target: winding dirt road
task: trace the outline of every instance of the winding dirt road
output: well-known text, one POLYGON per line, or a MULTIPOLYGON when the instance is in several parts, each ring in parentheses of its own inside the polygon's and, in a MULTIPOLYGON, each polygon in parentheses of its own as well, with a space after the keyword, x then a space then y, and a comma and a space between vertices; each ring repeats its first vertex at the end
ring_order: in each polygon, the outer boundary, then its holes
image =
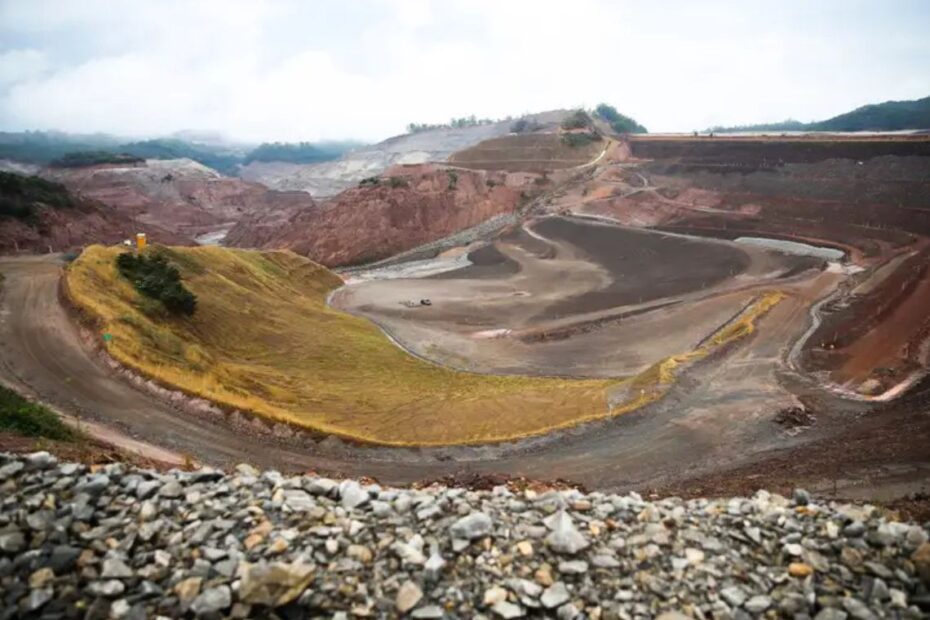
MULTIPOLYGON (((642 489, 663 486, 728 467, 753 463, 820 437, 830 426, 795 437, 779 431, 766 412, 773 395, 754 388, 753 376, 774 372, 784 332, 767 337, 761 328, 752 347, 743 342, 722 359, 696 368, 660 402, 632 414, 541 439, 502 446, 421 450, 353 447, 331 439, 321 441, 277 439, 247 435, 217 420, 183 411, 114 374, 100 358, 82 344, 80 332, 58 299, 61 264, 56 257, 0 258, 0 271, 7 277, 0 295, 0 380, 66 414, 99 424, 98 429, 190 456, 199 461, 220 466, 243 462, 289 471, 313 470, 356 476, 369 475, 389 484, 401 484, 456 473, 501 473, 545 480, 561 478, 604 489, 642 489), (729 388, 722 394, 714 390, 715 378, 727 376, 729 388)), ((797 311, 788 304, 762 321, 783 322, 783 315, 797 311)))

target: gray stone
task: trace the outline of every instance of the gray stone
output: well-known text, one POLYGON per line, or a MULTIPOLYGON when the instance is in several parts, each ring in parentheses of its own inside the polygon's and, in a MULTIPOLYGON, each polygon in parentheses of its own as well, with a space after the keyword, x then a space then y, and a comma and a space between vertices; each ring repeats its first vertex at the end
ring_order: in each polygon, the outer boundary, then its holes
POLYGON ((571 561, 563 561, 559 563, 558 568, 559 572, 565 574, 582 574, 588 572, 588 563, 581 560, 575 560, 571 561))
POLYGON ((543 591, 540 597, 540 601, 544 607, 550 609, 558 607, 566 602, 570 599, 570 594, 566 586, 563 582, 559 581, 554 583, 543 591))
POLYGON ((561 510, 553 516, 556 517, 547 523, 551 530, 545 541, 550 548, 559 553, 570 554, 575 554, 590 546, 587 540, 575 527, 571 518, 564 510, 561 510))
POLYGON ((102 581, 97 581, 93 582, 87 587, 87 591, 94 596, 98 596, 112 598, 120 595, 125 591, 125 587, 121 581, 113 579, 112 580, 102 581))
POLYGON ((184 487, 176 480, 172 479, 162 485, 158 492, 159 496, 164 498, 173 499, 181 497, 184 493, 184 487))
POLYGON ((54 592, 51 587, 32 589, 26 599, 25 608, 28 611, 36 611, 53 598, 54 592))
POLYGON ((153 480, 143 480, 136 486, 135 493, 136 497, 141 500, 146 500, 153 496, 162 485, 161 481, 153 480))
POLYGON ((57 458, 44 451, 40 451, 25 456, 25 468, 31 471, 48 469, 57 466, 57 458))
POLYGON ((103 559, 101 576, 105 579, 127 579, 133 577, 133 572, 121 559, 112 557, 103 559))
POLYGON ((341 505, 347 509, 354 509, 368 502, 369 498, 368 492, 361 488, 358 482, 354 480, 345 480, 339 486, 339 492, 341 505))
POLYGON ((734 607, 741 607, 748 597, 744 589, 738 586, 731 586, 722 589, 720 592, 721 597, 730 605, 734 607))
POLYGON ((849 615, 857 620, 876 620, 877 616, 871 611, 867 605, 860 600, 854 597, 845 597, 842 602, 844 608, 849 615))
POLYGON ((202 591, 192 602, 190 608, 196 615, 201 616, 211 614, 222 611, 230 607, 232 603, 232 597, 230 588, 225 584, 202 591))
POLYGON ((14 528, 10 528, 0 532, 0 551, 8 553, 18 553, 24 549, 26 544, 24 534, 18 529, 14 528))
POLYGON ((591 564, 598 568, 616 568, 620 566, 620 562, 613 556, 604 554, 599 554, 591 557, 591 564))
POLYGON ((763 595, 756 595, 751 598, 744 604, 744 608, 749 612, 753 614, 761 614, 772 605, 772 601, 770 597, 763 595))
POLYGON ((0 481, 13 477, 26 468, 22 461, 12 461, 0 467, 0 481))
POLYGON ((283 491, 284 497, 284 505, 295 512, 301 512, 310 510, 316 506, 315 500, 305 491, 297 489, 287 489, 283 491))
POLYGON ((521 606, 505 601, 499 601, 490 608, 496 615, 506 620, 516 618, 522 617, 526 614, 521 606))
POLYGON ((796 505, 801 506, 805 506, 809 504, 811 499, 810 493, 805 490, 800 488, 796 488, 793 493, 793 499, 796 505))
POLYGON ((52 550, 47 561, 46 566, 50 568, 57 574, 65 573, 71 570, 80 555, 81 550, 75 547, 68 545, 56 545, 52 550))
POLYGON ((450 528, 450 532, 453 538, 465 540, 472 540, 486 536, 491 533, 493 525, 491 519, 487 514, 480 512, 474 512, 457 520, 450 528))
POLYGON ((444 615, 443 609, 436 605, 427 605, 413 610, 410 614, 411 617, 419 619, 430 620, 442 618, 444 615))
POLYGON ((110 477, 104 474, 92 474, 87 476, 75 486, 75 491, 79 493, 86 493, 93 496, 101 495, 110 485, 110 477))

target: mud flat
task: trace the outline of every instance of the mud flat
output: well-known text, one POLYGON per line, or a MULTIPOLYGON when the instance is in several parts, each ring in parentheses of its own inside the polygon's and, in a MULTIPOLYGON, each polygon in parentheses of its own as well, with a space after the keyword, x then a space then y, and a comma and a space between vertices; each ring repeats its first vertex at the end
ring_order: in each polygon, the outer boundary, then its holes
POLYGON ((549 217, 531 223, 468 255, 478 264, 427 278, 355 283, 341 290, 333 302, 339 307, 374 320, 409 351, 448 366, 472 372, 587 377, 621 377, 639 373, 663 358, 690 350, 735 315, 781 275, 792 271, 797 258, 754 248, 744 250, 737 244, 627 228, 579 218, 549 217), (430 299, 430 307, 417 306, 419 299, 430 299))

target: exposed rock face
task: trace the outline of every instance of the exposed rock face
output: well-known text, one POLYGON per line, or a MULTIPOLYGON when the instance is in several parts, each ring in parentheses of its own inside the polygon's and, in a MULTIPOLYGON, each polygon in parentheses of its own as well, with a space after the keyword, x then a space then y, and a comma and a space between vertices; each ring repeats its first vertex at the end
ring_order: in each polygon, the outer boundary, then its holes
POLYGON ((80 465, 59 462, 45 453, 23 457, 0 453, 0 607, 7 617, 70 617, 76 608, 93 618, 196 617, 448 617, 669 618, 714 617, 921 618, 928 608, 928 529, 919 525, 886 520, 878 508, 808 498, 802 503, 759 490, 752 498, 644 500, 641 496, 496 487, 488 492, 441 486, 407 490, 258 471, 242 464, 231 475, 213 470, 159 473, 110 462, 95 473, 80 465), (147 481, 176 486, 181 493, 139 500, 138 488, 147 481), (552 542, 552 533, 568 526, 582 544, 569 549, 552 542), (363 495, 366 500, 346 509, 346 492, 363 495), (292 506, 287 498, 300 491, 301 507, 292 506))
POLYGON ((377 185, 368 185, 348 190, 322 205, 293 211, 271 210, 245 218, 229 232, 225 243, 232 246, 289 249, 328 266, 356 264, 381 259, 468 228, 496 215, 512 211, 520 204, 522 187, 530 182, 528 176, 445 169, 428 166, 413 166, 390 170, 377 185))
POLYGON ((304 192, 282 192, 272 191, 260 185, 235 178, 226 177, 190 159, 173 160, 148 160, 142 165, 108 165, 73 168, 48 169, 43 176, 62 183, 72 191, 85 197, 95 199, 146 226, 155 226, 190 237, 237 221, 247 214, 277 209, 310 207, 314 204, 312 198, 304 192))
MULTIPOLYGON (((241 175, 244 179, 257 182, 274 189, 307 191, 316 197, 329 197, 354 186, 364 178, 378 175, 393 166, 420 164, 431 162, 445 162, 453 153, 468 148, 488 139, 507 135, 511 131, 512 121, 502 121, 497 123, 458 128, 444 128, 397 136, 377 144, 354 151, 335 161, 313 164, 296 164, 280 162, 254 162, 242 168, 241 175)), ((556 127, 570 111, 556 110, 527 116, 542 127, 556 127)))

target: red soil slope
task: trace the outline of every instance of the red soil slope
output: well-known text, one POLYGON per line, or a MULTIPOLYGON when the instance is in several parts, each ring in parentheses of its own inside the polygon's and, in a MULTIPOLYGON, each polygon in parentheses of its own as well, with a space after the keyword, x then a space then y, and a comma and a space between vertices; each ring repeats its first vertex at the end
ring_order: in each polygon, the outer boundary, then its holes
POLYGON ((344 191, 322 205, 291 211, 271 210, 245 218, 230 231, 225 241, 227 245, 242 247, 287 248, 328 266, 357 264, 384 258, 452 234, 500 214, 512 212, 521 201, 521 185, 528 182, 528 177, 477 171, 449 170, 429 165, 394 168, 375 185, 366 185, 344 191))
POLYGON ((191 160, 150 160, 140 165, 118 166, 109 165, 47 170, 44 175, 63 184, 75 193, 101 202, 145 225, 159 227, 190 237, 237 221, 247 214, 285 208, 295 209, 314 206, 314 200, 305 192, 282 192, 270 190, 258 184, 224 176, 191 160))

